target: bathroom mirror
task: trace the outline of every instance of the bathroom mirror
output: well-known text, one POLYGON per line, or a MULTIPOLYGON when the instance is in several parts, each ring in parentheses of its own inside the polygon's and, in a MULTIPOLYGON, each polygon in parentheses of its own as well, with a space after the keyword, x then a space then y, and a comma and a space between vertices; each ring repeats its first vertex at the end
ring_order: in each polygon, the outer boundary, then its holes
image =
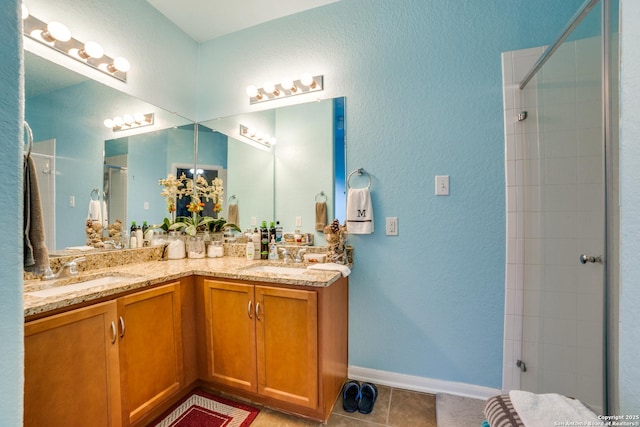
MULTIPOLYGON (((25 50, 25 119, 32 127, 35 141, 32 153, 38 169, 38 179, 43 201, 47 246, 51 252, 68 247, 84 245, 86 240, 84 228, 91 200, 102 200, 104 178, 103 173, 105 141, 118 138, 133 138, 148 134, 178 132, 173 130, 193 122, 189 120, 89 79, 25 50), (154 120, 152 125, 117 133, 103 125, 105 119, 137 112, 154 114, 154 120)), ((127 166, 130 195, 136 195, 144 180, 137 172, 158 159, 156 149, 145 149, 144 153, 127 166)), ((193 123, 189 135, 185 138, 189 141, 182 149, 167 153, 167 163, 173 162, 172 156, 181 156, 177 161, 194 163, 193 150, 193 123)), ((154 194, 159 195, 160 190, 157 184, 160 175, 154 179, 154 194)), ((145 210, 145 197, 138 197, 140 210, 145 210)), ((116 218, 108 218, 111 223, 116 218)), ((151 213, 151 202, 148 207, 151 213)))
POLYGON ((345 211, 345 170, 344 155, 345 145, 344 122, 344 108, 345 98, 322 100, 206 121, 199 124, 198 167, 207 161, 200 155, 207 152, 209 143, 201 135, 223 134, 228 142, 228 174, 226 184, 226 204, 232 203, 237 204, 240 228, 244 230, 260 225, 261 221, 279 221, 285 232, 293 232, 297 229, 307 233, 316 232, 316 238, 321 237, 322 231, 316 231, 316 203, 326 203, 327 211, 326 222, 330 223, 336 217, 344 221, 345 211), (252 129, 275 138, 275 144, 269 148, 253 141, 240 133, 241 126, 252 129))

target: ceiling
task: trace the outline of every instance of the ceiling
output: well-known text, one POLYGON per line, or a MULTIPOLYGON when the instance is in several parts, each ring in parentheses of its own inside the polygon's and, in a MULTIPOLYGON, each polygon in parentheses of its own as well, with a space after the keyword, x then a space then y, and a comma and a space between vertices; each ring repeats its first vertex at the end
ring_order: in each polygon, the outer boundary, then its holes
POLYGON ((237 31, 279 18, 335 2, 340 0, 179 0, 146 0, 154 7, 196 41, 200 43, 237 31))

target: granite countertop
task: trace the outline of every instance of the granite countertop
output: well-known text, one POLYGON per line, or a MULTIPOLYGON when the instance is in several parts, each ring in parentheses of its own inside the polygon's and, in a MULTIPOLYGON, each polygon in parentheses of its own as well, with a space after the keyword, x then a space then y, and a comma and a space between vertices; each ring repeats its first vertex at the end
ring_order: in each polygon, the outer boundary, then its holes
POLYGON ((133 290, 140 290, 149 286, 194 275, 198 275, 210 277, 302 286, 323 287, 329 286, 341 277, 341 273, 337 271, 313 270, 305 269, 304 273, 292 275, 248 270, 252 267, 266 265, 296 268, 306 268, 305 264, 286 263, 270 261, 253 261, 242 258, 225 256, 220 258, 187 259, 159 261, 150 261, 84 271, 77 276, 49 281, 35 280, 26 280, 24 288, 24 316, 27 317, 52 311, 56 311, 88 301, 102 299, 133 290), (114 282, 100 285, 83 290, 67 292, 58 295, 46 296, 35 296, 32 292, 66 285, 95 278, 117 276, 114 282))

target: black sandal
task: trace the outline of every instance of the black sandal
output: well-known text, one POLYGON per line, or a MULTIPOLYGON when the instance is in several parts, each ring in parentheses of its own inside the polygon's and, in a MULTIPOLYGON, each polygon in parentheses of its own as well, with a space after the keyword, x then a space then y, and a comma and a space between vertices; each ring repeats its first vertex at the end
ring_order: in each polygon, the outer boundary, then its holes
POLYGON ((359 383, 356 381, 348 381, 343 388, 343 407, 345 411, 350 413, 354 412, 358 409, 361 389, 359 383))
POLYGON ((363 383, 360 389, 360 399, 358 403, 358 409, 360 413, 364 414, 368 414, 372 412, 374 404, 377 398, 378 391, 376 386, 371 383, 363 383))

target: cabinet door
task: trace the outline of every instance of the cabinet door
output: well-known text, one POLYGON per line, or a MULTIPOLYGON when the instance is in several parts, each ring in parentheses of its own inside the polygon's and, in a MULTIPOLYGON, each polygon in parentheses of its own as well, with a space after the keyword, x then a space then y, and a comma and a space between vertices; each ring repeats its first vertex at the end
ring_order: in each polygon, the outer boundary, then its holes
POLYGON ((210 380, 239 389, 256 392, 256 378, 255 329, 254 323, 255 311, 253 296, 253 286, 244 284, 204 280, 204 306, 206 326, 205 328, 208 375, 210 380))
POLYGON ((24 400, 24 426, 121 426, 118 347, 115 322, 116 316, 116 302, 108 302, 26 323, 25 328, 25 377, 24 400))
POLYGON ((125 412, 125 424, 135 422, 151 410, 158 404, 180 389, 183 383, 183 356, 181 326, 180 282, 176 282, 120 298, 118 304, 122 393, 125 412))
POLYGON ((286 402, 315 409, 318 404, 317 296, 316 292, 312 291, 255 286, 256 300, 259 304, 256 314, 258 374, 258 393, 286 402))

